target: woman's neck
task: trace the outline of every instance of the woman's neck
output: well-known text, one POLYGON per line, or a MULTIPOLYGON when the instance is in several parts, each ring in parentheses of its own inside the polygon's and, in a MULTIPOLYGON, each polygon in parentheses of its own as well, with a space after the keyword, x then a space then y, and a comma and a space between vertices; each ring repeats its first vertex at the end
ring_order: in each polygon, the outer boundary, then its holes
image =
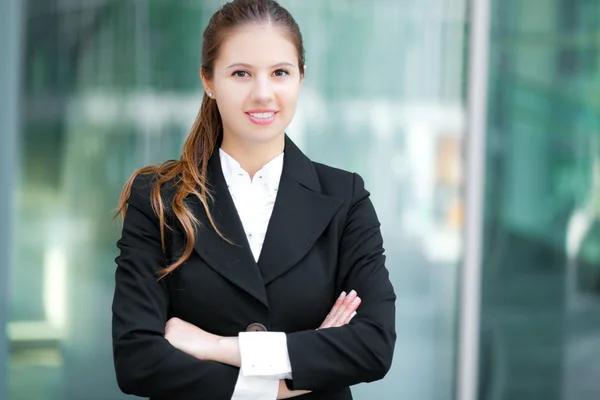
POLYGON ((270 161, 283 152, 285 144, 285 136, 282 134, 273 140, 268 142, 253 142, 227 139, 229 135, 224 135, 221 147, 224 151, 238 162, 242 168, 248 173, 251 178, 270 161))

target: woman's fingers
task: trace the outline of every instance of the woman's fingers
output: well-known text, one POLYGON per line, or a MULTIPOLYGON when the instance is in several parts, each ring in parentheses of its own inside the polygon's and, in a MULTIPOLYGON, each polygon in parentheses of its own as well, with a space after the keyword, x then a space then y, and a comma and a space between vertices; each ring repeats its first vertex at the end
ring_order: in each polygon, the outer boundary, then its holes
POLYGON ((354 296, 348 295, 346 299, 348 302, 343 304, 340 308, 337 315, 336 322, 335 326, 342 326, 346 324, 350 321, 353 316, 352 314, 355 313, 359 306, 360 306, 361 300, 354 291, 354 296))
POLYGON ((336 316, 346 297, 346 293, 347 292, 343 291, 338 298, 335 303, 327 317, 327 318, 331 319, 336 316))
POLYGON ((331 327, 335 321, 337 313, 343 302, 346 297, 346 293, 347 292, 343 291, 338 298, 330 312, 327 315, 325 319, 321 325, 319 329, 331 327))
POLYGON ((353 289, 347 296, 344 291, 338 298, 332 309, 323 322, 319 329, 342 326, 350 321, 352 317, 352 313, 356 311, 361 301, 357 294, 353 289))
POLYGON ((351 316, 349 316, 344 324, 344 325, 349 323, 352 319, 357 313, 356 311, 353 312, 349 315, 351 316))

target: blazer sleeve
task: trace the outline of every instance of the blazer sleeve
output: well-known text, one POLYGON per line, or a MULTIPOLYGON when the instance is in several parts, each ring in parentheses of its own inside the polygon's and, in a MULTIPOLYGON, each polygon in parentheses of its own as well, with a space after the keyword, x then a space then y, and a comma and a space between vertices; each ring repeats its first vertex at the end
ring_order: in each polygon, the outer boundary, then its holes
POLYGON ((295 390, 328 390, 382 379, 387 373, 391 366, 396 337, 395 328, 395 303, 396 297, 386 268, 382 237, 380 231, 380 224, 361 177, 354 173, 354 179, 352 200, 342 235, 339 250, 339 286, 347 291, 355 289, 362 300, 356 316, 345 326, 312 331, 303 331, 287 334, 287 341, 293 379, 285 381, 288 388, 295 390))
POLYGON ((238 368, 210 361, 201 361, 173 347, 164 337, 169 305, 169 297, 165 280, 158 281, 156 271, 167 264, 161 248, 158 220, 150 205, 150 180, 145 175, 135 179, 128 202, 128 206, 120 240, 116 243, 121 252, 116 259, 117 267, 115 277, 116 284, 112 307, 112 329, 114 361, 118 385, 123 392, 139 396, 185 400, 216 399, 231 399, 239 372, 238 368))

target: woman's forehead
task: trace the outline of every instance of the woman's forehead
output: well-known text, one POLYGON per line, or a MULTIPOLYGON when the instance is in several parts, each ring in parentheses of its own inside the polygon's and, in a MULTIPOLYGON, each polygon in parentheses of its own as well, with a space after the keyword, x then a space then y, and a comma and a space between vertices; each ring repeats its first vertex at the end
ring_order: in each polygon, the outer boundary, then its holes
POLYGON ((217 62, 221 68, 236 64, 246 64, 246 66, 261 67, 270 67, 284 63, 297 65, 298 52, 294 44, 281 28, 274 27, 267 24, 253 24, 241 26, 237 28, 228 35, 222 45, 217 62))

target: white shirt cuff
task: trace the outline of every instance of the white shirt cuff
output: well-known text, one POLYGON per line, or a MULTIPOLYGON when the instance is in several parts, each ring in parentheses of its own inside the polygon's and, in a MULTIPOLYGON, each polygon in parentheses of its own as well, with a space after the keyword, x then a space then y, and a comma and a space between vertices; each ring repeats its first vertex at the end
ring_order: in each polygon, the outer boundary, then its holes
POLYGON ((277 399, 279 388, 279 380, 266 379, 261 377, 247 377, 242 375, 241 368, 238 377, 231 400, 273 400, 277 399))
POLYGON ((246 377, 263 377, 276 380, 285 379, 292 379, 292 373, 287 344, 287 337, 285 333, 281 332, 241 332, 239 335, 239 345, 241 356, 241 373, 246 377))

